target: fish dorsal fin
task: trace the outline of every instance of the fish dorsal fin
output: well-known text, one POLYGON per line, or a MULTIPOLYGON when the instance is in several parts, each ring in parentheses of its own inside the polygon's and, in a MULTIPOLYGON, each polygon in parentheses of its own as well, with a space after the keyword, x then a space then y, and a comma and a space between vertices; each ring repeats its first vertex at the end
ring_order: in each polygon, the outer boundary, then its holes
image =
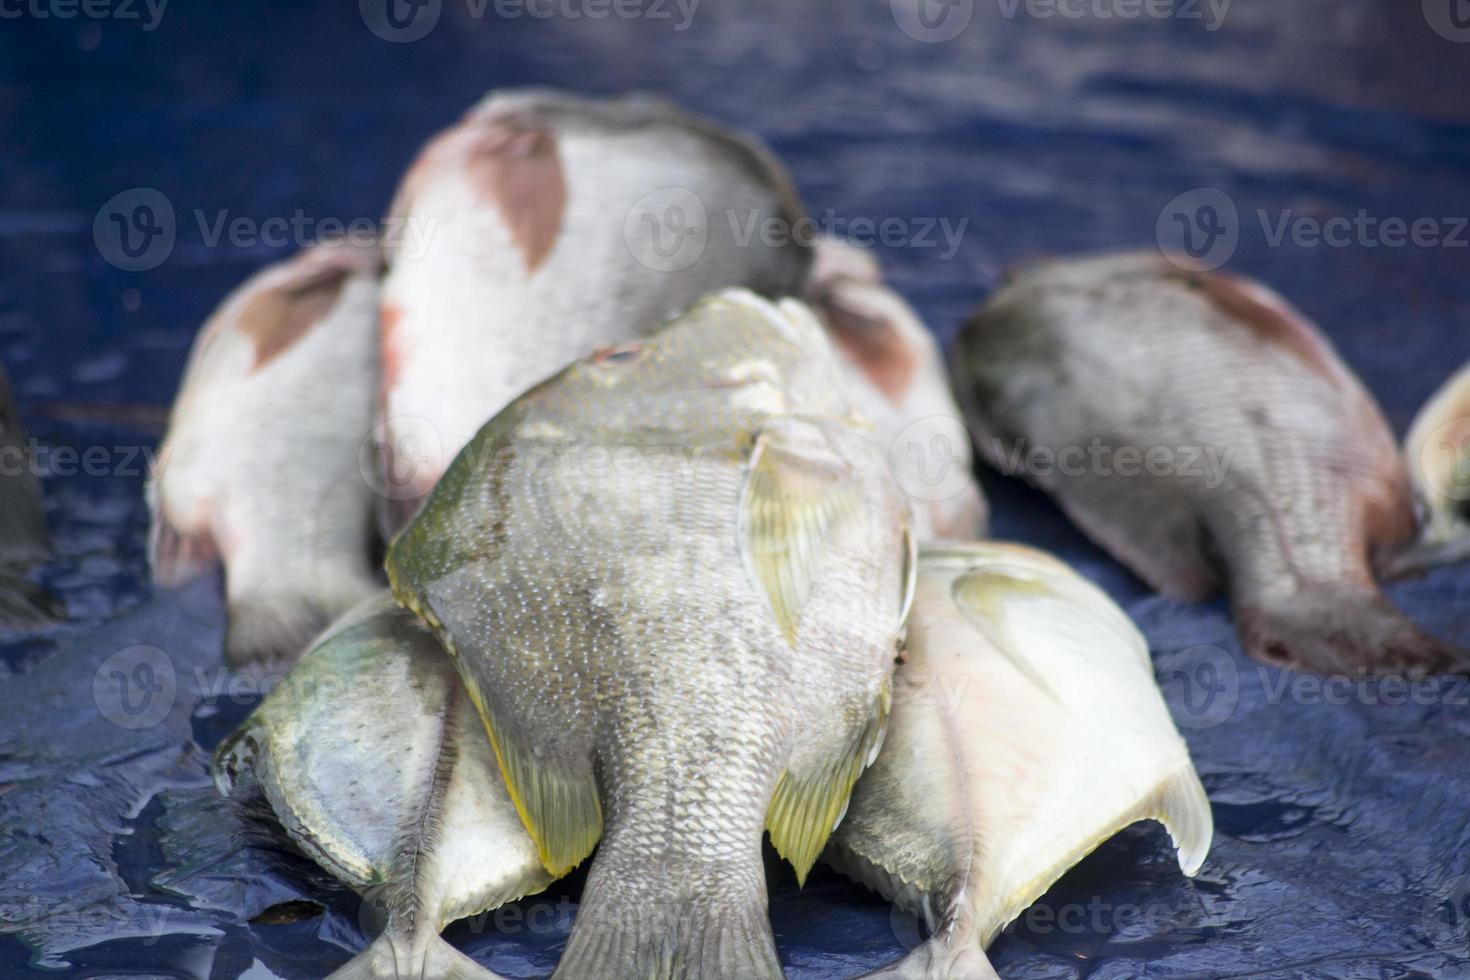
POLYGON ((802 613, 834 533, 843 520, 856 512, 860 491, 858 481, 842 463, 826 452, 796 452, 791 429, 808 424, 786 419, 786 425, 762 431, 754 441, 741 498, 738 526, 740 552, 749 576, 766 601, 786 641, 794 645, 802 613))

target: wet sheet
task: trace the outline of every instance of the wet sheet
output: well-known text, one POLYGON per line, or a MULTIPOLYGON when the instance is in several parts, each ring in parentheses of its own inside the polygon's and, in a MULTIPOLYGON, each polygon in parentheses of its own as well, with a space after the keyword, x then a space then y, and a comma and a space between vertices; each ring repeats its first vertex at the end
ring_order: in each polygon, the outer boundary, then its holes
MULTIPOLYGON (((763 134, 790 165, 823 228, 863 240, 876 233, 854 219, 891 220, 880 248, 895 280, 945 339, 1012 262, 1049 253, 1149 244, 1188 228, 1201 250, 1274 284, 1320 321, 1402 432, 1420 402, 1470 353, 1470 31, 1462 4, 1333 0, 1179 2, 976 0, 916 10, 907 1, 631 3, 617 9, 583 1, 527 5, 428 0, 436 22, 385 20, 382 3, 123 4, 78 9, 44 0, 0 7, 0 349, 39 447, 58 555, 41 577, 71 607, 71 623, 0 647, 0 974, 49 968, 82 976, 319 977, 362 945, 356 901, 216 797, 204 771, 207 752, 250 708, 259 692, 220 668, 221 606, 212 580, 165 594, 145 585, 143 475, 196 326, 231 285, 319 229, 378 217, 417 144, 492 86, 545 82, 596 91, 649 87, 763 134), (1390 245, 1387 219, 1432 221, 1435 243, 1390 245), (141 203, 154 207, 124 250, 110 216, 132 221, 141 203), (1312 225, 1363 215, 1345 235, 1312 244, 1312 225)), ((1190 606, 1155 598, 1077 534, 1042 496, 987 473, 998 533, 1055 550, 1107 587, 1146 629, 1163 685, 1216 807, 1216 849, 1197 880, 1182 881, 1156 828, 1129 829, 1068 875, 992 949, 1002 976, 1023 978, 1470 977, 1470 688, 1455 680, 1406 689, 1325 688, 1243 660, 1222 605, 1190 606)), ((792 978, 848 978, 894 958, 919 938, 916 923, 827 871, 803 891, 773 863, 772 920, 792 978)), ((544 895, 452 928, 450 938, 497 971, 514 978, 549 974, 575 911, 576 879, 544 895)), ((1470 569, 1393 587, 1390 595, 1432 630, 1470 639, 1470 569)))

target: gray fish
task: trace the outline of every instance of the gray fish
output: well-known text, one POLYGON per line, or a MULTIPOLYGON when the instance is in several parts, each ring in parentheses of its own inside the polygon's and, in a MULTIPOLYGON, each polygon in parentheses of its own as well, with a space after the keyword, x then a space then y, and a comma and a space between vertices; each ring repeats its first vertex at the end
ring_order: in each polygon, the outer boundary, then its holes
POLYGON ((342 242, 319 245, 255 275, 226 299, 196 338, 150 485, 150 559, 155 582, 174 586, 223 561, 229 610, 227 655, 236 666, 265 665, 298 657, 312 637, 335 618, 383 587, 373 563, 373 466, 361 464, 359 454, 369 442, 377 367, 375 335, 380 257, 376 248, 342 242))
POLYGON ((428 143, 402 180, 388 222, 384 248, 389 259, 382 309, 382 440, 387 489, 383 518, 390 532, 405 523, 457 453, 485 421, 530 386, 598 348, 638 337, 713 289, 742 285, 772 297, 799 292, 810 261, 809 252, 791 233, 803 210, 788 177, 770 153, 752 137, 714 124, 660 99, 639 95, 602 99, 538 89, 497 91, 428 143))
POLYGON ((46 626, 64 616, 64 610, 58 600, 24 577, 27 569, 50 558, 51 549, 40 484, 34 469, 34 456, 26 433, 20 421, 7 375, 0 367, 0 628, 28 629, 46 626))
POLYGON ((478 716, 447 656, 429 631, 384 593, 345 616, 300 660, 217 752, 214 771, 222 792, 231 793, 244 776, 254 778, 292 841, 326 870, 362 894, 376 911, 383 930, 370 946, 332 976, 338 980, 367 978, 489 978, 495 976, 439 938, 447 924, 541 890, 551 881, 515 811, 478 716))
POLYGON ((896 672, 891 726, 878 760, 857 784, 847 816, 830 843, 825 860, 926 920, 934 936, 906 958, 872 976, 908 980, 982 980, 996 976, 982 949, 1072 866, 1121 828, 1140 820, 1159 819, 1173 837, 1184 874, 1196 874, 1209 850, 1213 829, 1209 804, 1155 682, 1146 642, 1124 613, 1100 591, 1054 558, 1018 545, 938 544, 922 549, 904 662, 896 672))
POLYGON ((1470 559, 1470 366, 1464 368, 1447 382, 1418 413, 1405 440, 1404 453, 1418 499, 1420 516, 1420 537, 1413 545, 1390 558, 1386 569, 1392 574, 1402 574, 1470 559))
POLYGON ((420 513, 391 546, 386 566, 397 597, 431 624, 453 656, 481 712, 513 798, 549 872, 559 875, 586 858, 601 839, 557 976, 561 980, 758 979, 782 976, 767 916, 762 830, 803 880, 841 816, 854 781, 877 750, 887 715, 890 678, 914 570, 907 500, 889 476, 881 450, 843 397, 833 351, 811 312, 792 299, 775 306, 741 289, 706 298, 649 339, 602 351, 520 397, 488 423, 456 459, 420 513))
POLYGON ((1083 530, 1154 588, 1170 596, 1199 601, 1226 587, 1246 650, 1266 662, 1322 672, 1435 670, 1470 665, 1467 655, 1426 634, 1387 602, 1374 580, 1373 562, 1401 547, 1415 532, 1413 498, 1403 461, 1377 405, 1312 324, 1275 292, 1253 282, 1221 274, 1188 271, 1155 252, 1043 264, 1021 274, 968 322, 956 345, 953 373, 981 455, 1005 472, 1022 475, 1048 491, 1083 530))
POLYGON ((843 366, 843 377, 854 405, 874 423, 877 440, 888 451, 890 466, 900 486, 910 495, 918 540, 973 539, 986 535, 988 513, 985 499, 972 473, 973 459, 961 412, 952 395, 938 344, 910 305, 885 283, 880 266, 868 251, 832 238, 818 241, 805 296, 832 338, 843 366))

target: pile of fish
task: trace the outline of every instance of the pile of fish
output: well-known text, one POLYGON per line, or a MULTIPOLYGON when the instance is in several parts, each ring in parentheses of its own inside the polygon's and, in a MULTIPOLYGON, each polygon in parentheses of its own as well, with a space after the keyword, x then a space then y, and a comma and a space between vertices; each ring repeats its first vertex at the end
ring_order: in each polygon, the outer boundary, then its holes
MULTIPOLYGON (((964 326, 947 370, 932 336, 867 253, 840 241, 737 235, 749 220, 795 225, 805 214, 789 176, 760 142, 646 96, 597 100, 532 89, 492 95, 425 147, 392 202, 383 242, 325 242, 258 274, 226 299, 198 336, 151 485, 151 563, 159 585, 180 584, 222 563, 229 619, 225 656, 239 670, 287 673, 215 755, 217 785, 234 799, 263 799, 294 846, 363 897, 380 935, 336 977, 488 977, 491 973, 439 937, 447 924, 535 893, 591 859, 557 980, 759 980, 783 976, 766 907, 765 838, 802 881, 821 860, 924 918, 930 938, 876 977, 992 978, 984 948, 1072 865, 1127 824, 1162 822, 1188 876, 1202 867, 1213 837, 1210 805, 1156 685, 1147 645, 1124 611, 1054 557, 991 541, 968 445, 952 447, 966 478, 940 499, 922 492, 903 440, 932 421, 966 421, 981 459, 1046 489, 1079 527, 1159 592, 1195 601, 1228 592, 1245 649, 1266 662, 1326 673, 1466 671, 1470 656, 1414 626, 1381 595, 1376 579, 1470 556, 1470 369, 1425 408, 1401 453, 1371 396, 1303 315, 1270 289, 1154 253, 1051 262, 1022 271, 964 326)), ((0 614, 13 626, 55 615, 24 573, 45 554, 44 518, 34 478, 0 477, 0 614)), ((4 390, 3 445, 25 445, 4 390)))

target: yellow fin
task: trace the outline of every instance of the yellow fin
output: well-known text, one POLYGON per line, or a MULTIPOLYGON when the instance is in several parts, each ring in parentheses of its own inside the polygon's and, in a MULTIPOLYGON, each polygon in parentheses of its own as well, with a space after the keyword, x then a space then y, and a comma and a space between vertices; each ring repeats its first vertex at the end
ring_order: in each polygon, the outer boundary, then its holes
POLYGON ((984 570, 963 574, 954 581, 951 594, 954 602, 969 623, 1000 651, 1009 663, 1042 693, 1055 702, 1062 703, 1057 694, 1032 664, 1007 630, 1005 622, 1005 603, 1019 596, 1026 595, 1041 597, 1049 596, 1051 592, 1046 583, 1038 579, 998 570, 984 570))
POLYGON ((594 776, 589 766, 585 774, 561 770, 536 757, 535 753, 505 735, 485 703, 477 684, 462 674, 489 738, 511 799, 524 826, 536 846, 543 867, 554 878, 560 878, 588 858, 603 834, 603 817, 594 776))
POLYGON ((843 518, 855 511, 859 487, 836 465, 783 449, 772 432, 762 432, 755 440, 740 504, 740 544, 747 571, 765 598, 787 642, 794 643, 802 613, 833 530, 843 518))
POLYGON ((799 884, 803 885, 814 863, 825 847, 828 839, 844 817, 852 790, 860 775, 876 758, 884 737, 892 704, 890 680, 885 679, 870 723, 831 764, 810 772, 800 772, 788 769, 780 778, 767 812, 766 825, 776 850, 795 870, 799 884))

